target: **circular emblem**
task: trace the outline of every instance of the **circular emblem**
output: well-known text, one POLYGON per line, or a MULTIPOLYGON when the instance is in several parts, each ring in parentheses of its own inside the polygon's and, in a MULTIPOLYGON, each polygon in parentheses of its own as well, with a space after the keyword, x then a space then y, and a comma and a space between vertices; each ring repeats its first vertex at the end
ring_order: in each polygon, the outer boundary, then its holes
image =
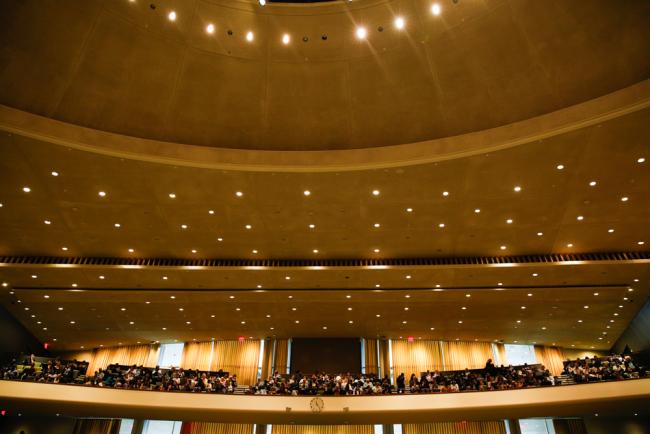
POLYGON ((310 400, 310 407, 313 412, 318 413, 322 411, 324 407, 324 402, 320 397, 316 397, 310 400))

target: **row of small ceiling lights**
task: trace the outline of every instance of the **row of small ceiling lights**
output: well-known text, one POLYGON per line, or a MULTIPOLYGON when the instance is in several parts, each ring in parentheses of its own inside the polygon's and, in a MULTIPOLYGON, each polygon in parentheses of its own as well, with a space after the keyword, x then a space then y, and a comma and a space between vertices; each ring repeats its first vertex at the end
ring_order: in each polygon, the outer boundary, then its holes
MULTIPOLYGON (((603 340, 608 333, 608 331, 611 327, 611 323, 615 323, 615 317, 619 316, 618 312, 613 312, 613 318, 609 319, 609 324, 606 325, 606 330, 602 331, 602 336, 597 337, 598 340, 603 340)), ((522 320, 516 320, 517 325, 513 325, 516 330, 522 322, 522 320)), ((228 300, 233 300, 237 297, 234 295, 229 295, 228 300)), ((410 309, 409 305, 402 308, 407 313, 410 309)), ((471 294, 466 292, 465 296, 467 299, 471 298, 471 294)), ((352 298, 352 295, 348 294, 344 296, 348 300, 352 298)), ((127 308, 121 306, 120 311, 123 312, 127 311, 127 308)), ((463 306, 460 309, 465 312, 469 307, 463 306)), ((77 324, 75 320, 68 322, 73 326, 77 324)), ((407 294, 403 297, 410 300, 411 294, 407 294)), ((49 300, 51 297, 47 293, 43 297, 49 300)), ((578 319, 577 321, 578 325, 583 323, 583 319, 578 319)), ((191 321, 184 321, 187 326, 192 325, 191 321)), ((240 312, 242 308, 235 307, 235 312, 240 312)), ((351 325, 355 323, 352 319, 346 322, 351 325)), ((543 331, 547 331, 547 327, 542 325, 541 330, 543 331)), ((175 294, 168 297, 172 300, 176 299, 175 294)), ((527 306, 523 305, 519 308, 522 310, 526 310, 527 306)), ((632 292, 635 290, 631 287, 628 287, 627 291, 632 292)), ((134 326, 136 322, 132 321, 129 321, 129 325, 134 326)), ((582 309, 589 309, 590 305, 584 305, 582 309)), ((618 309, 622 309, 625 307, 622 304, 618 305, 618 309)), ((291 307, 292 312, 298 311, 296 307, 291 307)), ((267 319, 272 318, 271 314, 265 314, 267 319)), ((178 308, 179 312, 184 312, 184 307, 178 308)), ((598 297, 599 293, 594 291, 593 296, 598 297)), ((527 297, 533 297, 533 293, 527 293, 527 297)), ((58 307, 57 311, 63 311, 64 307, 58 307)), ((46 326, 42 326, 43 332, 48 330, 46 326)), ((7 287, 9 283, 3 282, 2 286, 7 287)), ((246 325, 246 321, 242 320, 240 325, 246 325)), ((409 322, 403 319, 402 324, 405 325, 409 322)), ((30 307, 24 307, 24 311, 29 311, 30 307)), ((381 318, 381 314, 374 314, 377 318, 381 318)), ((294 320, 295 324, 300 324, 300 320, 294 320)), ((458 320, 457 324, 463 324, 463 320, 458 320)), ((328 326, 322 326, 322 330, 327 330, 328 326)), ((162 327, 161 331, 167 331, 167 327, 162 327)), ((351 312, 353 309, 351 306, 346 309, 351 312)), ((146 306, 152 303, 149 301, 145 301, 146 306)), ((623 297, 623 301, 628 301, 628 297, 623 297)), ((36 314, 31 314, 31 318, 36 318, 36 314)), ((37 320, 37 325, 42 325, 42 322, 37 320)), ((272 326, 268 329, 272 331, 276 328, 272 326)), ((435 327, 430 327, 431 332, 435 330, 435 327)), ((289 295, 288 299, 293 299, 293 295, 289 295)), ((22 300, 18 299, 16 303, 22 303, 22 300)), ((211 318, 215 318, 217 316, 212 313, 211 318)), ((639 281, 639 279, 634 279, 635 283, 639 281)), ((13 290, 9 294, 14 295, 13 290)), ((55 342, 56 338, 50 339, 55 342)), ((515 339, 514 343, 519 343, 515 339)), ((455 339, 460 341, 460 338, 455 339)), ((109 331, 109 328, 105 329, 109 331)), ((421 337, 417 338, 421 340, 421 337)), ((536 345, 536 342, 532 343, 536 345)), ((555 346, 555 343, 551 344, 555 346)), ((399 337, 401 340, 402 336, 399 337)), ((574 347, 573 343, 571 346, 574 347)))
MULTIPOLYGON (((375 189, 371 191, 372 196, 377 197, 381 194, 380 190, 375 189)), ((518 185, 513 187, 514 193, 521 193, 522 187, 518 185)), ((626 204, 630 200, 628 196, 621 196, 620 201, 626 204)), ((588 187, 596 187, 598 182, 594 180, 588 182, 588 187)), ((106 198, 108 194, 104 191, 99 191, 98 196, 102 198, 106 198)), ((563 171, 566 167, 562 164, 558 164, 555 168, 559 171, 563 171)), ((441 222, 436 226, 440 229, 446 228, 446 222, 441 222)), ((642 164, 646 161, 644 157, 640 157, 636 160, 638 164, 642 164)), ((28 186, 23 186, 23 192, 30 193, 32 189, 28 186)), ((243 191, 236 191, 235 196, 240 198, 244 196, 243 191)), ((576 220, 581 222, 585 220, 584 215, 577 215, 576 220)), ((307 197, 311 196, 311 190, 304 190, 303 195, 307 197)), ((377 222, 371 226, 375 229, 381 228, 381 223, 377 222)), ((451 192, 443 190, 442 197, 449 197, 451 192)), ((46 218, 43 223, 47 225, 52 225, 52 220, 46 218)), ((515 219, 507 218, 505 224, 513 224, 515 219)), ((189 229, 189 225, 185 224, 180 225, 181 230, 185 230, 189 229)), ((508 245, 500 245, 499 250, 503 251, 507 250, 508 245)), ((176 194, 172 192, 167 195, 171 199, 176 199, 176 194)), ((311 231, 316 229, 316 224, 309 224, 308 227, 311 231)), ((253 226, 249 224, 244 225, 245 230, 252 230, 253 226)), ((635 243, 640 246, 646 245, 644 240, 640 240, 635 243)), ((372 253, 377 254, 382 251, 378 248, 373 248, 372 253)), ((312 249, 312 254, 320 254, 320 249, 312 249)), ((475 207, 474 214, 481 214, 481 209, 475 207)), ((610 234, 614 233, 615 229, 610 227, 606 232, 610 234)), ((114 227, 120 229, 122 226, 119 222, 115 222, 114 227)), ((135 248, 128 248, 127 251, 131 254, 135 253, 135 248)), ((570 242, 566 244, 566 248, 573 248, 574 244, 570 242)), ((55 177, 59 176, 58 171, 52 171, 51 175, 55 177)), ((409 207, 404 210, 408 213, 412 213, 414 209, 409 207)), ((258 249, 254 249, 250 252, 255 255, 260 253, 258 249)), ((198 249, 191 249, 191 254, 198 254, 198 249)), ((211 208, 208 213, 213 216, 216 212, 211 208)), ((539 237, 545 235, 541 231, 535 234, 539 237)), ((64 246, 60 249, 64 251, 68 251, 68 247, 64 246)), ((222 242, 224 237, 218 237, 217 241, 222 242)))
MULTIPOLYGON (((362 26, 358 26, 355 30, 356 37, 360 40, 366 39, 368 35, 368 31, 366 27, 362 26)), ((401 30, 405 28, 406 24, 404 17, 400 16, 394 17, 393 25, 397 30, 401 30)), ((440 16, 442 9, 439 3, 433 3, 430 7, 431 14, 435 16, 440 16)), ((212 35, 216 32, 216 26, 212 23, 208 23, 205 28, 205 34, 212 35)), ((169 21, 174 22, 178 20, 178 15, 175 10, 171 10, 166 14, 169 21)), ((291 35, 288 33, 284 33, 281 38, 282 45, 288 45, 291 41, 291 35)), ((255 37, 254 32, 250 30, 248 30, 245 36, 246 41, 253 42, 255 37)), ((267 3, 265 0, 259 0, 260 5, 263 6, 267 3)), ((308 37, 303 37, 304 42, 308 41, 308 37)), ((128 0, 133 4, 137 0, 128 0)), ((328 38, 324 35, 321 39, 325 40, 328 38)), ((232 31, 229 30, 227 34, 232 35, 232 31)), ((377 30, 383 31, 382 26, 377 30)))

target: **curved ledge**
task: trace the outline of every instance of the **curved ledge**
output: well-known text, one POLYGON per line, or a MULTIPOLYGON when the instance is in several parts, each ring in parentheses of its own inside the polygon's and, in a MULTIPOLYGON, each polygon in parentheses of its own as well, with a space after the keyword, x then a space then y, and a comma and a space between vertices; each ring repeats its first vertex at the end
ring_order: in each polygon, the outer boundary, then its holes
POLYGON ((350 423, 409 423, 454 420, 470 420, 516 418, 550 415, 559 416, 573 416, 598 412, 612 412, 625 408, 647 408, 650 404, 650 378, 615 382, 518 390, 422 395, 337 397, 322 397, 325 406, 321 413, 313 413, 310 408, 311 397, 216 395, 107 389, 79 386, 0 381, 0 399, 11 403, 12 407, 42 413, 59 413, 77 416, 116 417, 257 423, 339 424, 350 423))
POLYGON ((213 148, 137 138, 85 128, 57 121, 0 105, 0 130, 10 133, 67 147, 109 156, 164 164, 223 170, 269 172, 326 172, 368 170, 431 163, 501 150, 541 140, 611 120, 650 107, 650 79, 599 98, 545 115, 497 128, 451 137, 402 145, 363 149, 316 151, 271 151, 213 148))

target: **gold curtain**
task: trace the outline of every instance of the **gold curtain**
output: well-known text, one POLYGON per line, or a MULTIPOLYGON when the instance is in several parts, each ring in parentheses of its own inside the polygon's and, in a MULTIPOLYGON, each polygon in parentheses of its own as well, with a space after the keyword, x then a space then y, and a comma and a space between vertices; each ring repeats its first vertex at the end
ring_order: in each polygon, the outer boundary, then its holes
POLYGON ((405 340, 392 340, 392 356, 394 377, 397 378, 401 373, 405 374, 407 381, 412 373, 419 377, 421 372, 429 370, 442 370, 442 358, 438 341, 423 340, 419 340, 412 342, 405 340))
POLYGON ((56 353, 56 357, 60 358, 62 360, 76 360, 81 362, 85 361, 86 362, 90 362, 93 357, 93 350, 88 350, 86 351, 68 351, 56 353))
POLYGON ((121 419, 76 419, 73 434, 119 434, 121 419))
POLYGON ((371 374, 378 374, 379 372, 378 368, 377 347, 377 339, 364 339, 365 343, 365 361, 364 359, 365 367, 365 372, 371 374))
POLYGON ((562 352, 564 356, 564 360, 570 360, 583 359, 586 357, 592 358, 595 357, 603 357, 609 354, 605 351, 600 351, 583 349, 563 348, 562 352))
MULTIPOLYGON (((497 343, 499 344, 495 344, 499 361, 498 364, 499 366, 503 365, 504 366, 508 366, 509 364, 506 353, 505 349, 505 345, 501 343, 497 343)), ((497 361, 493 360, 494 364, 497 365, 497 361)))
POLYGON ((554 419, 553 423, 556 434, 587 434, 586 428, 582 419, 554 419))
POLYGON ((183 422, 181 434, 253 434, 254 429, 254 425, 250 424, 227 424, 221 423, 199 422, 183 422))
POLYGON ((557 347, 550 347, 534 345, 537 362, 542 364, 554 375, 560 375, 563 370, 563 364, 564 356, 561 348, 557 347))
POLYGON ((272 372, 271 373, 273 362, 273 341, 269 339, 265 339, 265 344, 262 365, 262 378, 267 378, 271 376, 272 372))
POLYGON ((272 427, 273 434, 374 434, 374 429, 373 425, 274 425, 272 427))
POLYGON ((378 340, 377 342, 379 346, 380 364, 380 369, 382 377, 390 375, 390 360, 388 344, 388 340, 378 340))
POLYGON ((445 422, 422 424, 403 424, 403 434, 455 434, 461 432, 465 434, 506 434, 505 425, 503 421, 462 421, 458 422, 445 422))
POLYGON ((275 358, 274 369, 281 374, 285 374, 287 370, 289 361, 288 360, 288 339, 278 339, 274 342, 276 342, 275 358))
POLYGON ((259 358, 260 344, 260 340, 226 340, 224 341, 215 341, 213 358, 211 370, 214 371, 221 369, 232 375, 236 373, 239 385, 250 385, 256 383, 259 358))
POLYGON ((181 360, 180 367, 187 369, 210 370, 210 363, 213 351, 213 342, 209 341, 210 342, 189 342, 185 343, 181 360))
POLYGON ((444 370, 456 370, 484 368, 487 360, 493 357, 491 343, 482 342, 451 341, 453 342, 442 342, 444 357, 444 370))
POLYGON ((155 358, 159 350, 159 346, 145 345, 135 345, 95 349, 87 371, 88 375, 92 375, 100 368, 106 368, 109 364, 132 365, 155 366, 155 362, 151 358, 155 358))

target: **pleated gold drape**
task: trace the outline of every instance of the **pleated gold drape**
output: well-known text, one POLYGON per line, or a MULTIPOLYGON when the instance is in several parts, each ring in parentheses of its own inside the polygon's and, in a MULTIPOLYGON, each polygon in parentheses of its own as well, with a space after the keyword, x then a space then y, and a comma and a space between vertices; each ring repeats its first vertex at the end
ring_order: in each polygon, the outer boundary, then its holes
POLYGON ((554 375, 560 375, 563 370, 563 363, 564 357, 562 349, 558 347, 550 347, 534 345, 537 362, 542 364, 554 375))
POLYGON ((254 425, 250 424, 228 424, 204 422, 183 422, 181 432, 181 434, 253 434, 254 429, 254 425))
POLYGON ((121 419, 76 419, 73 434, 119 434, 121 419))
POLYGON ((605 351, 599 351, 583 349, 563 348, 562 353, 563 351, 564 360, 570 360, 583 359, 586 357, 592 358, 595 357, 603 357, 609 354, 605 351))
MULTIPOLYGON (((498 365, 508 366, 509 364, 507 357, 507 355, 505 349, 505 345, 501 343, 497 343, 499 344, 495 344, 498 358, 498 365)), ((497 365, 497 361, 493 360, 494 364, 497 365)))
POLYGON ((553 423, 556 434, 587 434, 586 428, 582 419, 554 419, 553 423))
POLYGON ((445 422, 422 424, 405 424, 402 426, 403 430, 403 434, 455 434, 459 433, 468 434, 506 434, 505 423, 502 421, 472 421, 450 422, 445 422))
POLYGON ((428 370, 442 370, 442 357, 438 341, 420 340, 412 342, 405 340, 392 340, 392 356, 394 377, 397 378, 401 373, 405 374, 407 381, 412 373, 419 377, 421 372, 428 370))
POLYGON ((287 371, 289 361, 288 360, 288 339, 277 339, 276 341, 275 358, 274 369, 281 374, 285 374, 287 371))
POLYGON ((81 362, 83 361, 90 362, 93 357, 93 350, 88 350, 86 351, 70 351, 60 352, 55 355, 62 360, 76 360, 81 362))
POLYGON ((378 340, 379 349, 380 365, 380 369, 382 377, 390 375, 390 360, 389 349, 387 340, 378 340))
POLYGON ((210 364, 213 352, 213 343, 209 341, 210 342, 191 342, 185 343, 181 360, 180 367, 187 369, 210 370, 210 364))
POLYGON ((493 358, 492 349, 491 344, 486 342, 473 342, 456 341, 452 342, 442 342, 444 357, 444 369, 448 371, 452 370, 456 370, 484 368, 487 360, 493 358))
POLYGON ((273 341, 267 338, 264 343, 265 344, 264 348, 262 364, 262 378, 266 378, 270 377, 273 363, 273 341))
POLYGON ((377 349, 377 339, 365 339, 365 361, 364 359, 365 367, 365 372, 369 374, 378 374, 379 372, 378 366, 377 349))
POLYGON ((101 368, 105 368, 111 364, 130 365, 155 366, 159 349, 157 345, 132 345, 97 349, 93 352, 92 360, 90 361, 87 373, 91 375, 101 368))
POLYGON ((236 374, 239 385, 250 385, 256 383, 259 358, 260 344, 260 340, 245 340, 241 341, 235 340, 226 340, 222 341, 215 341, 214 346, 214 351, 211 369, 213 372, 221 369, 231 374, 236 374))
POLYGON ((373 425, 274 425, 272 427, 272 433, 275 434, 373 434, 374 430, 373 425))

